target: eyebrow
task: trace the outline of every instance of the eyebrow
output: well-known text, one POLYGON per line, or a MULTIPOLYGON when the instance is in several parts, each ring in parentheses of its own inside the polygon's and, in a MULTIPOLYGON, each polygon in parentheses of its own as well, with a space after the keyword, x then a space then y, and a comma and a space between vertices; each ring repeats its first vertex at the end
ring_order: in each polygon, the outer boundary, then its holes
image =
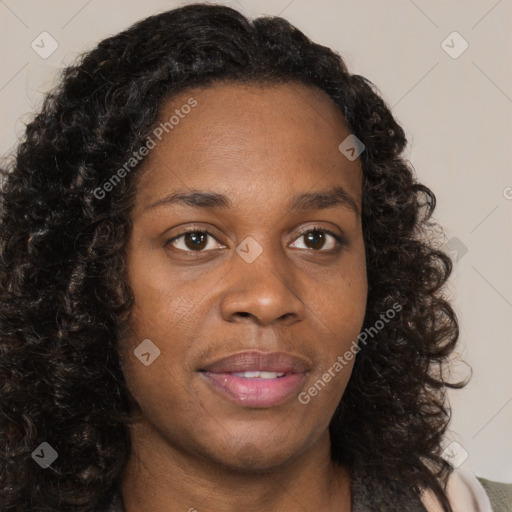
MULTIPOLYGON (((338 207, 345 207, 350 209, 359 217, 359 207, 352 197, 340 185, 326 190, 314 192, 306 192, 293 197, 288 205, 289 210, 302 212, 312 210, 323 210, 338 207)), ((193 207, 207 210, 216 209, 229 209, 234 206, 228 197, 222 194, 209 191, 192 190, 190 191, 176 191, 157 201, 144 207, 144 211, 151 210, 163 206, 169 206, 175 204, 182 204, 193 207)))

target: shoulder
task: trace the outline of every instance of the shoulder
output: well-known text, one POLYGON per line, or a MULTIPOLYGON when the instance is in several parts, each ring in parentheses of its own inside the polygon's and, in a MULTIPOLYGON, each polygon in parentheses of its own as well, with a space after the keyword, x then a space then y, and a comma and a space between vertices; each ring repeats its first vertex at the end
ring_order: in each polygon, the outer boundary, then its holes
MULTIPOLYGON (((446 492, 454 512, 512 512, 512 484, 501 483, 488 480, 477 476, 473 473, 459 468, 453 471, 450 475, 447 485, 446 492)), ((442 512, 439 502, 433 497, 433 493, 427 492, 422 495, 422 501, 428 512, 442 512)))

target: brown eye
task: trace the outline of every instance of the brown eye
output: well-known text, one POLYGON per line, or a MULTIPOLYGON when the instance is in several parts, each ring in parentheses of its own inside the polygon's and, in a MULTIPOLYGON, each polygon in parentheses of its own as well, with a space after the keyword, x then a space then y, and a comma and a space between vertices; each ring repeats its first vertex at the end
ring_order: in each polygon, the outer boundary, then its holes
POLYGON ((332 250, 342 243, 341 238, 328 230, 324 229, 310 229, 310 230, 303 232, 296 240, 304 239, 305 249, 308 249, 316 251, 323 251, 321 252, 332 250), (325 248, 326 244, 328 248, 325 248))
POLYGON ((166 246, 171 245, 179 250, 190 252, 201 252, 208 247, 210 249, 214 249, 219 247, 209 247, 209 239, 214 240, 216 239, 207 231, 195 230, 191 230, 182 233, 171 239, 166 242, 166 246))
POLYGON ((307 245, 313 249, 322 249, 325 243, 326 239, 326 234, 320 231, 312 231, 304 235, 305 239, 307 245))

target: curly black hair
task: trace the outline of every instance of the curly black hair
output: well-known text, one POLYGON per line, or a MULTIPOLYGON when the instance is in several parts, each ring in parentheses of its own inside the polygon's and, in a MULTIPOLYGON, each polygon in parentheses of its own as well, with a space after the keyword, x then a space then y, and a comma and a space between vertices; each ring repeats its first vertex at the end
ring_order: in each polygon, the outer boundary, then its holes
POLYGON ((363 172, 362 216, 369 288, 364 328, 373 325, 395 302, 403 305, 399 316, 358 354, 350 381, 330 424, 332 459, 363 472, 368 481, 384 477, 391 488, 432 489, 446 512, 453 512, 446 495, 446 482, 452 468, 441 456, 441 442, 451 417, 445 391, 467 383, 449 383, 442 374, 459 336, 458 320, 443 291, 452 269, 451 259, 435 244, 432 216, 436 196, 416 179, 414 169, 401 155, 408 141, 374 84, 362 76, 350 73, 338 52, 313 42, 283 18, 266 16, 251 20, 227 6, 197 3, 154 15, 105 40, 61 73, 59 85, 47 95, 40 111, 27 126, 10 164, 2 170, 0 262, 0 500, 3 512, 93 511, 110 489, 117 487, 130 450, 129 429, 131 401, 120 365, 117 346, 121 326, 133 306, 133 294, 126 280, 125 259, 131 228, 129 215, 136 191, 138 165, 104 198, 96 192, 142 144, 154 127, 163 101, 188 88, 222 82, 258 84, 301 83, 323 90, 339 107, 351 132, 364 143, 365 151, 360 156, 363 172), (59 455, 50 470, 42 471, 30 455, 42 441, 49 441, 59 455))

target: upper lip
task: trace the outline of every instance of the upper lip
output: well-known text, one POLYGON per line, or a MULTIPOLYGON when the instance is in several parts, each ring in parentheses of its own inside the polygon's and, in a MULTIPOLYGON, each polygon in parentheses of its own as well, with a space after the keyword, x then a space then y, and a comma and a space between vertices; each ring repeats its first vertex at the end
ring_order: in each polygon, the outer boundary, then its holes
POLYGON ((260 371, 290 373, 303 373, 310 370, 311 366, 308 360, 304 359, 303 357, 284 352, 273 352, 269 353, 254 351, 244 351, 217 360, 199 370, 214 373, 226 373, 250 371, 260 371))

